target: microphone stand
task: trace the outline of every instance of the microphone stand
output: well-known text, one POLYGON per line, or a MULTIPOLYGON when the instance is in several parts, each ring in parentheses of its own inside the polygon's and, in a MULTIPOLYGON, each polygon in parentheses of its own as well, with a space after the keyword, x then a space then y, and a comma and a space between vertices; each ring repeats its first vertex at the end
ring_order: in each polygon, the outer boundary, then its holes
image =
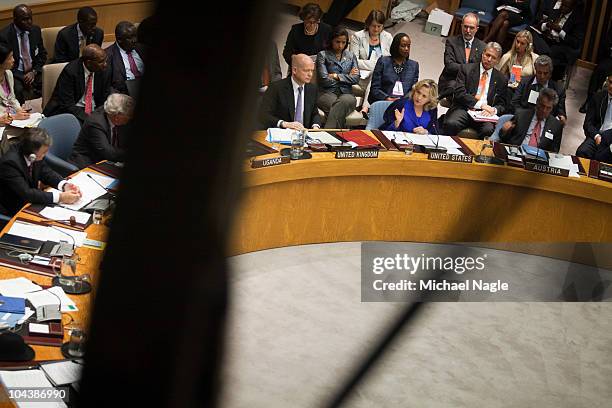
POLYGON ((91 285, 88 281, 83 281, 80 277, 75 275, 76 269, 76 260, 73 258, 76 250, 76 243, 74 237, 70 234, 54 226, 50 225, 49 227, 54 229, 68 236, 72 241, 72 247, 73 253, 72 257, 64 256, 60 259, 59 273, 52 279, 52 285, 61 287, 66 294, 84 294, 89 293, 92 289, 91 285), (63 274, 62 267, 65 264, 69 265, 74 276, 67 276, 63 274))

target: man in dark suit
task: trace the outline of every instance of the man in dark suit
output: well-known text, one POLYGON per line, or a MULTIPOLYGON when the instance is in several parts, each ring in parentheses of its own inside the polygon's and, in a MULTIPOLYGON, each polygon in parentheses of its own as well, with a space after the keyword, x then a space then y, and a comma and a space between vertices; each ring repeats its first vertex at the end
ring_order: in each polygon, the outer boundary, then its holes
POLYGON ((127 21, 123 21, 118 23, 115 29, 116 42, 106 49, 107 57, 110 67, 112 78, 112 87, 119 92, 129 94, 126 81, 131 81, 138 80, 144 73, 143 49, 137 43, 137 31, 136 26, 132 23, 127 21))
POLYGON ((602 38, 598 55, 598 61, 597 66, 593 72, 589 83, 589 87, 587 91, 587 96, 585 101, 579 110, 582 113, 586 113, 588 102, 596 92, 600 90, 605 80, 608 72, 612 71, 612 22, 608 22, 610 24, 607 37, 602 38))
POLYGON ((104 103, 111 90, 111 76, 107 64, 106 52, 95 44, 91 44, 85 47, 82 57, 67 64, 61 72, 52 95, 43 112, 44 116, 51 116, 63 113, 71 113, 82 123, 91 112, 104 103))
POLYGON ((316 105, 317 97, 317 86, 310 83, 315 70, 315 65, 311 58, 304 54, 292 55, 291 76, 279 81, 271 83, 264 95, 259 114, 260 123, 264 128, 276 127, 300 130, 320 127, 321 122, 316 105))
POLYGON ((548 151, 558 153, 561 144, 563 127, 558 119, 551 114, 558 103, 558 95, 553 89, 547 88, 543 88, 539 93, 535 108, 525 109, 518 109, 513 118, 502 125, 500 136, 502 142, 514 145, 520 145, 525 144, 548 151))
POLYGON ((552 58, 554 66, 553 79, 558 80, 562 79, 567 66, 573 64, 579 56, 582 45, 585 35, 586 24, 583 12, 583 6, 577 4, 578 0, 562 0, 560 8, 554 9, 555 2, 551 2, 548 6, 544 8, 537 19, 538 23, 533 25, 541 32, 541 34, 532 29, 535 52, 541 55, 548 55, 552 58))
POLYGON ((606 131, 602 137, 602 141, 598 147, 595 155, 594 159, 598 161, 607 163, 612 165, 612 131, 606 131))
POLYGON ((85 120, 78 137, 73 146, 73 150, 69 160, 81 169, 102 160, 117 161, 124 161, 125 149, 126 126, 133 116, 134 99, 127 95, 116 93, 109 95, 102 109, 98 109, 85 120))
POLYGON ((565 103, 566 97, 565 88, 556 82, 551 80, 553 69, 553 63, 550 57, 543 55, 538 57, 534 63, 536 74, 522 78, 520 83, 512 98, 511 105, 511 114, 519 109, 530 109, 534 108, 538 96, 541 89, 548 88, 553 90, 557 93, 559 102, 553 110, 552 115, 556 117, 564 127, 567 120, 567 116, 565 103))
POLYGON ((606 132, 612 132, 612 70, 607 77, 607 89, 596 93, 590 100, 584 122, 583 127, 586 138, 582 144, 578 148, 575 155, 589 159, 593 158, 602 142, 602 138, 606 132))
POLYGON ((91 44, 96 44, 101 46, 104 38, 104 34, 103 30, 97 27, 97 13, 92 7, 83 7, 79 9, 77 16, 77 23, 67 26, 60 30, 57 36, 53 63, 70 62, 80 57, 85 46, 91 44))
POLYGON ((494 67, 502 54, 501 46, 494 42, 487 44, 483 53, 481 62, 463 65, 459 71, 455 90, 452 105, 444 120, 444 127, 448 135, 456 135, 464 129, 469 127, 477 130, 480 138, 488 137, 494 132, 495 123, 476 121, 468 114, 468 110, 480 110, 483 116, 502 115, 508 110, 507 91, 507 78, 494 67))
POLYGON ((462 34, 457 36, 448 38, 446 42, 444 56, 444 68, 439 78, 438 85, 440 99, 449 96, 454 92, 457 76, 461 66, 468 63, 477 63, 481 61, 481 57, 486 44, 475 37, 479 26, 479 18, 477 14, 473 13, 467 13, 462 19, 462 34))
POLYGON ((36 26, 32 24, 32 12, 28 6, 22 4, 16 6, 13 10, 13 22, 0 31, 0 41, 13 50, 13 55, 15 63, 12 69, 14 80, 14 89, 16 97, 20 103, 24 104, 26 97, 26 92, 31 99, 40 97, 42 86, 42 67, 46 63, 47 53, 43 44, 40 27, 36 26))
POLYGON ((80 199, 81 193, 78 187, 66 181, 57 173, 50 168, 43 159, 48 151, 51 144, 51 138, 43 128, 29 128, 24 130, 22 138, 18 144, 0 159, 0 201, 10 215, 16 214, 25 203, 45 204, 62 203, 74 203, 80 199), (57 188, 60 192, 44 192, 38 188, 39 183, 57 188))

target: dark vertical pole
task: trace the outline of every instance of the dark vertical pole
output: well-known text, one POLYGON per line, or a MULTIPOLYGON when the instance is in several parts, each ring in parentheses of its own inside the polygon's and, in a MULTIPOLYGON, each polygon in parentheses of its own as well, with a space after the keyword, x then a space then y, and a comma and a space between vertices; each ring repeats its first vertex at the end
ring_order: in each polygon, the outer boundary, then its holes
POLYGON ((219 370, 223 352, 225 317, 228 299, 225 253, 231 221, 240 190, 241 146, 251 129, 252 108, 263 61, 265 39, 270 35, 273 18, 271 1, 243 2, 209 2, 198 4, 160 1, 158 5, 154 45, 148 57, 144 81, 140 94, 117 206, 99 281, 83 379, 80 406, 93 407, 126 406, 207 407, 215 405, 220 385, 219 370))

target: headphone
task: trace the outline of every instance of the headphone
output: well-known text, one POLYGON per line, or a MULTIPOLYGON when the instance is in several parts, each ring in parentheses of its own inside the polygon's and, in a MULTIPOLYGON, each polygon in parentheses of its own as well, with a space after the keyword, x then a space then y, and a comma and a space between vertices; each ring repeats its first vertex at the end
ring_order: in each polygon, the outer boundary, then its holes
POLYGON ((33 162, 35 161, 37 157, 36 154, 32 153, 28 156, 29 161, 33 162))

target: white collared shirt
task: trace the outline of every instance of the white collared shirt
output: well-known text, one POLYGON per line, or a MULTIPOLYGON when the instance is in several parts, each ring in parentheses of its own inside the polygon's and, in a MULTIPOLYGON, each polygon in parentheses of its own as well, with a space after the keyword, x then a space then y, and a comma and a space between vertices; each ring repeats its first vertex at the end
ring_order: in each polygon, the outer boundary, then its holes
MULTIPOLYGON (((534 76, 534 78, 532 82, 532 85, 536 85, 540 83, 537 81, 537 77, 534 76)), ((549 85, 547 81, 545 84, 540 84, 544 87, 542 88, 549 88, 549 85)))
MULTIPOLYGON (((91 73, 83 63, 84 71, 84 81, 85 85, 84 89, 85 89, 83 94, 79 101, 77 102, 76 106, 85 108, 85 99, 87 91, 87 84, 88 78, 91 73)), ((93 75, 92 78, 92 112, 96 107, 95 102, 95 98, 94 100, 93 95, 95 88, 95 75, 93 75)))
MULTIPOLYGON (((126 80, 131 80, 135 79, 135 76, 131 69, 128 57, 128 53, 120 47, 118 43, 116 43, 120 51, 121 56, 125 68, 126 76, 126 80)), ((130 52, 136 64, 136 66, 141 75, 144 73, 144 64, 142 59, 135 49, 130 52)))
MULTIPOLYGON (((526 144, 528 145, 530 141, 532 133, 536 125, 537 121, 537 115, 538 114, 534 113, 533 117, 522 144, 526 144)), ((540 129, 541 127, 540 133, 537 138, 537 142, 539 146, 539 144, 541 140, 542 134, 544 132, 545 128, 546 119, 544 119, 540 121, 540 129)))
MULTIPOLYGON (((55 204, 59 203, 60 193, 61 190, 62 192, 64 186, 67 182, 67 180, 64 180, 60 181, 56 189, 60 191, 52 191, 51 192, 53 196, 53 201, 55 204)), ((27 166, 28 167, 32 166, 34 164, 35 160, 29 160, 29 158, 25 156, 23 156, 27 166)))
MULTIPOLYGON (((489 105, 488 100, 488 93, 491 81, 492 81, 492 76, 493 68, 491 68, 485 72, 487 72, 488 76, 487 75, 488 80, 485 84, 485 89, 481 91, 481 94, 484 95, 475 105, 474 108, 477 109, 482 109, 482 106, 486 104, 489 105)), ((480 66, 480 70, 479 81, 480 83, 480 79, 485 71, 483 66, 481 62, 480 66)), ((478 95, 478 90, 477 93, 478 95)))

